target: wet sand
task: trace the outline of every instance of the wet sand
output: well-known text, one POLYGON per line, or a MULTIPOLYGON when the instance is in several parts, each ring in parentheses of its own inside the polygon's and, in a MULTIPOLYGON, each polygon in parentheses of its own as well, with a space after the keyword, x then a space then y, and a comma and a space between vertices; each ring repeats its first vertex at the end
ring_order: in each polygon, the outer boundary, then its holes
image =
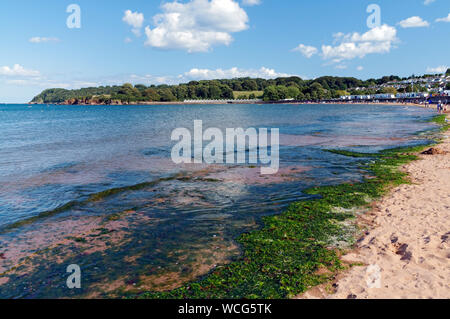
POLYGON ((356 250, 344 256, 343 260, 349 264, 358 265, 353 267, 347 272, 338 276, 335 282, 312 289, 302 296, 302 298, 363 299, 383 299, 450 298, 450 133, 447 132, 443 143, 435 147, 437 154, 421 155, 419 160, 404 166, 402 169, 409 174, 412 183, 395 188, 381 200, 375 203, 372 211, 360 217, 359 224, 368 229, 364 237, 358 241, 356 250))

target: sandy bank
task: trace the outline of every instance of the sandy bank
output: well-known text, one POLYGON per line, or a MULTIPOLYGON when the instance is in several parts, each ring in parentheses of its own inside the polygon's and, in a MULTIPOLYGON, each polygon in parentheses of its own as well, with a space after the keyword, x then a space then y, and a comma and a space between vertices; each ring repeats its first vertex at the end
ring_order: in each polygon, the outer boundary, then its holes
POLYGON ((410 185, 403 185, 394 189, 380 201, 375 203, 373 210, 361 217, 359 224, 369 226, 367 233, 358 243, 356 250, 343 257, 343 260, 353 264, 359 264, 337 278, 334 284, 315 288, 305 294, 303 298, 331 298, 335 299, 350 298, 354 299, 409 298, 450 298, 450 135, 447 131, 445 141, 436 147, 442 154, 420 155, 420 160, 410 163, 402 168, 409 174, 412 182, 410 185), (329 290, 334 290, 331 295, 329 290))

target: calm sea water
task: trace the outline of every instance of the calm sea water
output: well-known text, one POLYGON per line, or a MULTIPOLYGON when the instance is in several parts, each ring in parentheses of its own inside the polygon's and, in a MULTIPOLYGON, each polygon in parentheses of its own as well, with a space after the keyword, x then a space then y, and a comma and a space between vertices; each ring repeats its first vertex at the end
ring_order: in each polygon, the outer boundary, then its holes
MULTIPOLYGON (((88 290, 68 292, 65 286, 63 265, 74 263, 82 265, 90 293, 96 284, 122 279, 125 268, 129 281, 143 273, 157 276, 167 272, 196 273, 191 269, 185 269, 190 261, 199 263, 194 252, 217 246, 215 238, 230 246, 238 234, 256 227, 262 216, 280 212, 291 202, 307 198, 301 191, 312 186, 361 180, 365 172, 360 169, 357 160, 325 152, 328 147, 374 151, 386 148, 427 142, 416 133, 433 128, 426 120, 434 115, 433 111, 420 108, 364 105, 245 105, 105 106, 0 105, 0 252, 7 256, 0 263, 0 272, 7 270, 27 254, 38 251, 76 230, 81 231, 89 224, 125 211, 137 212, 116 228, 126 232, 101 249, 80 253, 56 252, 46 258, 62 258, 65 262, 49 266, 37 260, 23 275, 13 275, 8 282, 0 285, 0 297, 58 297, 87 294, 88 290), (252 166, 176 166, 170 159, 172 130, 181 127, 193 129, 194 120, 203 120, 204 127, 233 128, 280 128, 281 140, 280 159, 282 168, 277 176, 262 178, 252 166), (19 221, 28 221, 19 227, 8 228, 19 221), (129 256, 138 256, 128 263, 124 261, 129 256)), ((211 265, 222 258, 216 255, 209 255, 211 265)))

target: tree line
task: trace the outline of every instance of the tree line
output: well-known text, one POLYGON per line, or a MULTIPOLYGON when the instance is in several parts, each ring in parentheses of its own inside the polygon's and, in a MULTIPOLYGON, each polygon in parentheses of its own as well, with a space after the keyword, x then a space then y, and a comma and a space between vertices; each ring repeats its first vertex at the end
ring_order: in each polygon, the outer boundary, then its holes
POLYGON ((378 79, 361 80, 351 77, 338 77, 326 76, 311 80, 305 80, 295 76, 291 77, 283 77, 275 79, 245 78, 193 81, 187 83, 175 85, 154 85, 148 86, 141 84, 134 85, 127 83, 120 86, 107 86, 93 87, 71 90, 57 88, 47 89, 32 99, 31 103, 55 103, 78 104, 105 104, 151 102, 169 102, 189 100, 218 99, 234 99, 234 92, 264 92, 263 96, 257 96, 253 93, 247 96, 251 98, 261 98, 267 101, 282 100, 282 99, 315 100, 338 97, 356 87, 367 88, 396 80, 403 80, 396 76, 388 76, 378 79))

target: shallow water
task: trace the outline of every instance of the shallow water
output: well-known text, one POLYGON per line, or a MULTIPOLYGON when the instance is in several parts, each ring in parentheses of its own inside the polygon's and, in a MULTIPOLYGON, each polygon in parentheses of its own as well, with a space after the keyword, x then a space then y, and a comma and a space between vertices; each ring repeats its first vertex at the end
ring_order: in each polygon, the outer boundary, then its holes
POLYGON ((416 133, 434 127, 425 121, 435 114, 430 110, 416 108, 364 105, 255 105, 97 106, 54 106, 0 105, 0 258, 0 279, 0 297, 50 297, 95 296, 122 288, 126 290, 170 288, 181 280, 189 280, 210 270, 218 263, 226 262, 240 254, 233 241, 238 234, 256 228, 262 216, 280 212, 294 201, 308 198, 301 192, 307 187, 361 180, 365 173, 359 167, 360 159, 348 158, 322 151, 328 148, 341 148, 374 151, 391 147, 426 143, 416 133), (203 127, 234 128, 263 127, 280 129, 280 171, 276 176, 260 177, 258 168, 234 165, 175 165, 170 159, 172 129, 180 127, 193 128, 193 120, 203 120, 203 127), (83 274, 83 289, 74 291, 67 289, 65 267, 71 264, 80 264, 83 274), (27 221, 18 227, 9 227, 20 221, 27 221), (19 265, 12 273, 7 271, 19 265))

